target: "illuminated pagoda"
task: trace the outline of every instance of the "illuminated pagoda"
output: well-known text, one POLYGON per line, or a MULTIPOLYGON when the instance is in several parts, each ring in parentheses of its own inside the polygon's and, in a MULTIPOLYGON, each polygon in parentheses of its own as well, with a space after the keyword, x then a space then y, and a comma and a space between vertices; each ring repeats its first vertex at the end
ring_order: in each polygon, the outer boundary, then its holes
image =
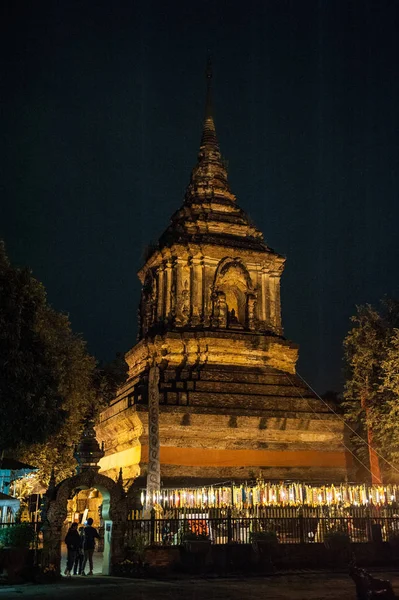
POLYGON ((102 472, 115 477, 122 466, 125 479, 139 478, 150 492, 165 487, 202 485, 225 481, 246 481, 262 473, 267 480, 342 481, 351 477, 351 456, 347 449, 345 426, 329 409, 295 374, 299 348, 284 337, 281 319, 280 280, 286 259, 265 244, 263 236, 240 207, 229 187, 226 166, 222 159, 216 134, 211 103, 211 71, 208 64, 206 112, 198 159, 193 169, 182 207, 172 216, 170 224, 138 273, 142 286, 138 343, 125 355, 129 370, 128 378, 109 407, 101 413, 96 435, 105 446, 105 455, 100 462, 102 472))

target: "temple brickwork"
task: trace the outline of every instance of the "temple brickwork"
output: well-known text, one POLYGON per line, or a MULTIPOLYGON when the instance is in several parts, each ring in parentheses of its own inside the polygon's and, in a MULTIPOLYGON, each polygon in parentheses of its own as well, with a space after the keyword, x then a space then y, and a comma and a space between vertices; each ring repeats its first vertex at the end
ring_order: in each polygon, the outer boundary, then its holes
POLYGON ((208 71, 208 88, 205 119, 198 160, 192 172, 182 207, 173 215, 169 226, 139 272, 142 288, 139 316, 139 341, 126 355, 130 375, 113 402, 101 415, 97 430, 98 438, 105 443, 105 456, 100 463, 102 471, 112 476, 122 467, 127 479, 146 475, 150 464, 149 480, 167 485, 214 482, 229 479, 244 479, 256 476, 261 469, 265 477, 274 479, 343 480, 351 470, 350 456, 345 450, 346 433, 343 425, 315 395, 295 375, 298 347, 284 337, 281 316, 280 285, 285 259, 267 246, 262 235, 239 206, 228 185, 227 173, 218 144, 211 107, 211 77, 208 71), (158 467, 149 457, 158 456, 158 467), (154 397, 160 405, 154 412, 154 397))

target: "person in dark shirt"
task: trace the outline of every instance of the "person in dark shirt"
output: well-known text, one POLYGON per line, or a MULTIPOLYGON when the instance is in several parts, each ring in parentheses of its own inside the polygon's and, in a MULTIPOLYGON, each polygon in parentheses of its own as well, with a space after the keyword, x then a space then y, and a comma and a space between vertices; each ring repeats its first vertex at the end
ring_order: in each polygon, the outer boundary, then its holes
POLYGON ((77 552, 74 564, 73 573, 75 575, 80 575, 82 571, 82 567, 84 556, 83 544, 84 538, 84 526, 80 527, 79 528, 80 545, 77 552))
POLYGON ((69 577, 71 576, 71 571, 73 567, 80 545, 80 538, 79 534, 77 530, 78 524, 73 522, 65 538, 65 542, 67 546, 67 565, 64 574, 69 577))
POLYGON ((84 530, 84 537, 83 541, 84 557, 82 568, 82 576, 86 575, 85 570, 87 559, 89 562, 90 570, 88 574, 89 576, 93 576, 93 554, 95 546, 95 539, 99 539, 99 535, 96 529, 92 526, 93 522, 92 518, 87 519, 87 524, 84 530))

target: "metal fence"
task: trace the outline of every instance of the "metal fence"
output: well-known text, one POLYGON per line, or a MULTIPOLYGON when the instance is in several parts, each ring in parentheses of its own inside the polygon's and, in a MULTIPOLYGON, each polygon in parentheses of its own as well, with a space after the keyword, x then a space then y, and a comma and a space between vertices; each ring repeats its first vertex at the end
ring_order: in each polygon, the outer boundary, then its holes
MULTIPOLYGON (((229 514, 233 517, 260 518, 274 519, 279 518, 296 518, 300 515, 310 518, 329 517, 350 517, 355 518, 399 517, 399 507, 392 505, 377 506, 370 504, 366 506, 355 505, 338 507, 332 506, 311 506, 307 505, 295 506, 262 506, 248 507, 243 509, 232 507, 217 508, 213 507, 193 507, 185 506, 166 509, 161 512, 158 518, 169 519, 179 519, 188 515, 192 517, 196 516, 201 519, 204 514, 210 518, 226 518, 229 514)), ((141 510, 132 510, 129 515, 129 519, 149 519, 150 513, 144 506, 141 510)))
POLYGON ((207 535, 213 544, 222 544, 233 543, 246 544, 251 543, 253 533, 271 531, 275 532, 279 542, 288 544, 311 543, 323 543, 328 533, 337 530, 348 534, 352 542, 360 543, 389 541, 392 536, 399 535, 399 517, 335 517, 310 517, 306 516, 266 518, 248 517, 234 517, 230 516, 213 518, 206 515, 200 516, 196 515, 192 517, 186 514, 176 518, 158 519, 154 518, 129 520, 127 524, 126 541, 127 546, 134 545, 134 538, 139 535, 146 545, 152 544, 170 546, 180 545, 188 532, 207 535))
MULTIPOLYGON (((207 535, 212 544, 226 544, 230 543, 245 544, 251 543, 253 534, 260 532, 274 531, 280 544, 303 544, 324 543, 330 531, 340 531, 348 534, 352 543, 387 542, 393 537, 399 537, 399 515, 394 511, 371 515, 357 509, 344 516, 329 516, 319 510, 319 514, 310 510, 294 516, 291 511, 263 511, 260 516, 238 516, 226 509, 222 514, 215 516, 215 511, 206 513, 178 511, 158 519, 153 511, 151 518, 138 518, 137 514, 132 513, 126 524, 126 533, 125 542, 127 546, 134 546, 138 536, 144 545, 177 546, 181 544, 186 536, 191 533, 207 535)), ((39 548, 42 546, 41 522, 30 523, 36 534, 32 546, 39 548)), ((16 523, 0 523, 0 532, 6 528, 16 526, 16 523)))

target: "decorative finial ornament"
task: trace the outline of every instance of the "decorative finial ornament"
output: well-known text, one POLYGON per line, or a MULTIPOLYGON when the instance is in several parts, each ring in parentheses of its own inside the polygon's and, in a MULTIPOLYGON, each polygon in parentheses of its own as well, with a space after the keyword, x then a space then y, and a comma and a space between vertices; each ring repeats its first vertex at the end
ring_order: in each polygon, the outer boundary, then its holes
POLYGON ((213 117, 212 102, 212 85, 213 73, 211 56, 208 54, 206 69, 206 86, 207 84, 206 92, 205 115, 204 125, 199 156, 199 160, 216 152, 220 159, 220 154, 213 117))
POLYGON ((89 418, 86 422, 81 439, 75 451, 74 455, 78 463, 77 473, 87 470, 91 470, 98 471, 100 467, 99 468, 98 461, 105 455, 104 450, 100 446, 96 438, 96 434, 94 428, 94 420, 89 418))
POLYGON ((123 487, 123 473, 122 466, 119 471, 119 474, 116 483, 121 486, 123 487))
POLYGON ((212 55, 210 49, 208 49, 207 52, 207 65, 206 74, 207 78, 212 78, 212 55))
POLYGON ((210 53, 208 53, 207 63, 206 68, 207 94, 206 99, 205 118, 210 117, 212 118, 212 82, 213 74, 212 65, 212 61, 210 53))
POLYGON ((198 202, 198 195, 203 195, 207 197, 211 194, 222 197, 229 202, 235 202, 235 197, 230 191, 227 179, 227 171, 222 159, 217 138, 216 133, 213 115, 212 100, 212 83, 213 75, 212 62, 209 54, 208 56, 206 70, 206 91, 205 114, 204 123, 197 163, 192 172, 191 180, 186 192, 185 201, 187 205, 198 202))

